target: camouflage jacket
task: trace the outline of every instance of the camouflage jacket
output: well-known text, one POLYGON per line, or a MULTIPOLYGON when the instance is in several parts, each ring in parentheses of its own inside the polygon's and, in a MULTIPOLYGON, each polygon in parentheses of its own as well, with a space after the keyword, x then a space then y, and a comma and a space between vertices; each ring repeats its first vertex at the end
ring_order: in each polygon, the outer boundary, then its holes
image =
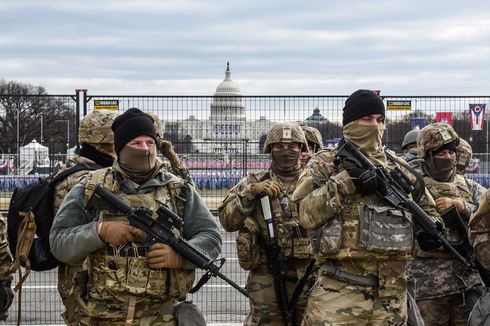
MULTIPOLYGON (((53 204, 53 212, 56 214, 64 198, 73 187, 85 176, 91 171, 89 170, 80 170, 70 175, 56 184, 55 188, 53 204)), ((96 162, 82 156, 75 156, 68 161, 67 168, 77 165, 82 164, 92 164, 96 162)))
MULTIPOLYGON (((301 224, 307 229, 311 240, 318 236, 321 240, 315 251, 316 262, 323 263, 328 259, 341 260, 359 259, 364 260, 406 260, 411 256, 413 248, 413 226, 410 214, 398 208, 387 206, 377 194, 361 196, 346 169, 350 166, 348 161, 337 166, 334 162, 336 150, 331 151, 321 151, 312 157, 305 170, 293 195, 293 200, 299 203, 299 215, 301 224), (393 223, 398 223, 403 226, 401 233, 396 235, 389 235, 389 231, 378 230, 380 239, 387 238, 382 250, 371 244, 366 244, 365 239, 370 237, 372 232, 371 227, 378 224, 382 230, 399 229, 397 225, 383 225, 385 218, 375 221, 370 219, 378 213, 383 214, 388 217, 400 217, 399 221, 393 219, 393 223), (370 213, 365 214, 366 210, 370 213)), ((435 204, 430 194, 424 192, 418 204, 434 219, 440 219, 435 209, 435 204)), ((389 160, 384 168, 389 171, 399 166, 395 163, 389 160)))
POLYGON ((87 210, 86 205, 96 185, 102 184, 124 200, 136 207, 145 207, 152 211, 154 216, 159 205, 165 205, 180 212, 184 222, 180 234, 193 246, 214 260, 221 251, 221 237, 215 220, 194 188, 186 185, 185 198, 181 204, 177 204, 177 194, 174 190, 183 185, 182 179, 160 169, 148 181, 139 185, 121 175, 121 170, 116 161, 112 167, 90 172, 86 178, 73 187, 65 198, 54 221, 50 234, 50 244, 52 252, 60 261, 71 263, 88 256, 88 278, 86 304, 84 313, 91 317, 115 319, 125 318, 128 313, 128 300, 133 297, 138 303, 135 309, 134 319, 155 314, 156 310, 171 304, 176 299, 183 299, 193 283, 195 266, 185 258, 181 269, 150 269, 146 258, 147 244, 136 242, 126 246, 112 247, 102 241, 97 232, 97 222, 103 220, 128 222, 126 215, 101 207, 87 210), (175 208, 182 205, 182 210, 175 208))
MULTIPOLYGON (((246 223, 253 223, 253 227, 247 226, 252 229, 256 228, 262 240, 269 238, 268 230, 261 207, 260 200, 256 198, 250 201, 245 198, 244 191, 248 185, 268 179, 282 183, 278 176, 270 169, 257 173, 251 174, 243 179, 229 191, 227 195, 218 209, 220 221, 224 229, 230 232, 239 230, 244 228, 246 223)), ((291 200, 291 196, 296 186, 296 182, 284 188, 283 197, 270 200, 273 220, 274 231, 280 246, 286 256, 298 258, 302 259, 310 257, 308 246, 309 245, 305 230, 299 224, 298 214, 296 205, 291 200)), ((260 247, 262 257, 266 257, 262 244, 260 247)))
MULTIPOLYGON (((409 275, 415 279, 416 285, 416 299, 423 299, 434 298, 462 292, 480 283, 482 283, 478 273, 466 269, 462 263, 457 260, 442 248, 425 252, 417 248, 416 256, 409 264, 408 269, 409 275)), ((430 177, 427 172, 427 169, 423 163, 418 170, 423 175, 426 186, 434 199, 444 197, 453 198, 457 198, 463 201, 466 209, 470 213, 474 210, 482 193, 481 188, 473 184, 470 188, 470 184, 464 176, 455 173, 454 180, 447 182, 438 182, 430 177)), ((447 237, 449 241, 459 241, 458 232, 446 224, 448 234, 447 237)))
POLYGON ((6 234, 5 223, 2 215, 0 212, 0 281, 5 280, 11 280, 12 276, 10 270, 12 262, 12 258, 9 250, 7 240, 5 234, 6 234))

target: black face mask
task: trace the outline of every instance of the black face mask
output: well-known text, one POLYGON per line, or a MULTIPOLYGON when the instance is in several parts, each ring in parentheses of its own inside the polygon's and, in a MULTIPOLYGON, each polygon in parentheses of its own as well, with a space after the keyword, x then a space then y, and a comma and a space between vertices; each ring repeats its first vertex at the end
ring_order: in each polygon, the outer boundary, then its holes
POLYGON ((271 167, 273 171, 279 175, 288 176, 296 176, 301 169, 301 165, 299 160, 301 152, 296 151, 288 149, 277 151, 272 151, 272 160, 271 167))
POLYGON ((455 171, 455 165, 456 161, 455 156, 453 159, 439 158, 431 156, 429 160, 425 161, 429 169, 429 172, 434 179, 438 181, 445 181, 450 179, 453 175, 455 171))

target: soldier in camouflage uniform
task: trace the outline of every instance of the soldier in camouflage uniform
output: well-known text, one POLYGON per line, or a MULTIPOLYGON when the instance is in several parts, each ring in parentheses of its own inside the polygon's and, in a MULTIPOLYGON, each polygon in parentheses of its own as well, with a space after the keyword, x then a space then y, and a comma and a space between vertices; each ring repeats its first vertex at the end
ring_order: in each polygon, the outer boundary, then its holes
MULTIPOLYGON (((335 159, 338 149, 321 151, 311 158, 293 195, 293 200, 300 201, 299 208, 300 223, 307 229, 319 271, 318 279, 309 294, 303 325, 405 325, 407 321, 407 287, 406 264, 411 255, 413 246, 413 228, 411 214, 400 208, 387 205, 377 193, 382 191, 387 186, 370 171, 364 170, 347 160, 340 162, 335 159)), ((339 146, 347 140, 355 144, 364 155, 375 165, 390 171, 399 165, 395 161, 388 160, 382 147, 382 138, 385 128, 385 107, 380 97, 370 90, 357 90, 346 100, 343 112, 343 137, 339 146)), ((426 192, 419 203, 433 218, 437 218, 434 201, 426 192)))
POLYGON ((477 210, 470 215, 469 226, 469 240, 474 249, 475 255, 479 262, 485 269, 490 270, 490 189, 485 191, 480 200, 477 210))
MULTIPOLYGON (((247 282, 247 289, 249 293, 250 310, 245 321, 245 325, 285 325, 282 313, 276 304, 279 299, 275 297, 274 279, 266 253, 266 242, 270 237, 261 206, 260 197, 265 194, 270 199, 273 222, 273 227, 279 247, 286 259, 285 267, 287 296, 289 301, 294 290, 297 282, 304 274, 305 268, 310 260, 310 255, 308 249, 308 241, 304 229, 299 225, 297 207, 291 203, 291 197, 302 169, 299 159, 302 151, 307 150, 307 142, 303 131, 297 123, 278 123, 269 130, 264 146, 264 153, 271 153, 272 158, 270 168, 264 171, 253 173, 244 178, 229 191, 219 208, 219 218, 224 229, 229 232, 238 231, 236 239, 239 262, 242 268, 249 271, 247 282)), ((292 315, 289 322, 293 325, 300 325, 306 301, 304 291, 297 304, 292 310, 292 315)))
POLYGON ((469 165, 472 158, 472 150, 471 146, 467 141, 462 138, 460 138, 460 142, 458 146, 457 145, 456 160, 456 166, 457 170, 456 173, 463 175, 465 174, 465 170, 469 165))
POLYGON ((0 320, 6 320, 8 316, 7 312, 14 298, 14 294, 11 288, 12 274, 11 276, 10 268, 12 263, 12 259, 9 251, 8 246, 7 240, 5 236, 5 223, 2 215, 0 212, 0 320))
POLYGON ((183 218, 183 226, 179 229, 175 228, 176 235, 182 235, 192 245, 215 260, 221 250, 221 238, 216 222, 197 192, 179 178, 162 169, 162 163, 157 157, 157 138, 152 118, 136 108, 131 108, 114 120, 112 127, 117 158, 111 167, 92 171, 67 194, 55 218, 50 234, 50 247, 55 257, 66 263, 74 263, 87 256, 87 270, 74 276, 75 288, 79 294, 77 309, 80 325, 114 326, 131 325, 176 326, 173 310, 177 300, 183 300, 193 284, 195 266, 174 251, 170 246, 160 243, 146 243, 144 232, 130 225, 127 215, 98 203, 93 207, 86 207, 98 183, 133 206, 148 208, 156 218, 158 206, 164 205, 183 218))
POLYGON ((185 181, 196 187, 195 183, 191 176, 187 167, 183 161, 179 158, 178 154, 174 151, 173 146, 171 142, 163 139, 163 130, 160 119, 158 115, 154 113, 147 113, 153 120, 156 131, 157 137, 157 144, 160 151, 163 156, 169 160, 164 162, 164 168, 168 171, 180 177, 185 181))
MULTIPOLYGON (((68 161, 67 168, 78 165, 85 164, 97 164, 101 168, 111 166, 115 157, 113 133, 111 129, 112 122, 117 115, 117 111, 107 110, 96 110, 86 115, 81 121, 79 129, 79 140, 81 147, 79 154, 68 161)), ((70 291, 72 287, 72 278, 76 272, 82 270, 83 259, 75 263, 70 264, 60 263, 58 270, 58 291, 65 306, 65 312, 61 314, 67 324, 72 324, 74 321, 75 301, 69 299, 70 291)), ((74 173, 58 183, 55 188, 55 196, 53 204, 53 212, 57 212, 64 198, 67 194, 90 170, 86 169, 74 173)))
MULTIPOLYGON (((478 295, 480 291, 481 280, 478 273, 466 269, 463 264, 441 248, 425 252, 417 248, 414 259, 408 266, 409 275, 415 279, 416 300, 426 325, 466 325, 469 314, 475 301, 473 297, 478 295)), ((461 239, 461 233, 454 224, 455 215, 447 215, 446 210, 455 207, 462 219, 463 223, 468 223, 468 218, 475 208, 482 193, 483 188, 471 188, 466 177, 456 173, 456 153, 460 138, 451 126, 443 123, 434 123, 422 128, 418 138, 418 157, 424 160, 417 169, 424 179, 425 184, 435 201, 438 213, 442 216, 448 231, 447 238, 449 242, 458 243, 461 239)))
POLYGON ((301 158, 301 162, 303 166, 305 166, 310 157, 315 153, 316 153, 323 148, 323 143, 321 134, 319 130, 313 127, 309 126, 301 126, 305 134, 306 139, 308 144, 308 151, 302 152, 301 158))
POLYGON ((402 148, 403 154, 401 154, 401 158, 403 158, 406 162, 410 162, 416 159, 417 159, 417 137, 420 131, 419 129, 413 129, 415 130, 411 130, 405 134, 402 144, 402 148))

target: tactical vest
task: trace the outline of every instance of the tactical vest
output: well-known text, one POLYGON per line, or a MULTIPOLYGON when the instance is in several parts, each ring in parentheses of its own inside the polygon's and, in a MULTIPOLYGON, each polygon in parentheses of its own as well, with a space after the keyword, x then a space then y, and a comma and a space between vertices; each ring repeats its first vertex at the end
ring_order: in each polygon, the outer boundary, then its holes
MULTIPOLYGON (((157 269, 150 269, 147 262, 146 255, 148 248, 138 243, 119 247, 106 246, 89 255, 88 260, 89 277, 88 286, 88 294, 89 300, 108 302, 124 311, 128 309, 128 304, 135 301, 140 305, 146 302, 147 306, 141 311, 136 311, 136 317, 150 315, 163 306, 168 306, 175 299, 183 299, 190 289, 194 281, 195 274, 194 270, 157 269)), ((174 179, 165 186, 155 187, 152 192, 144 194, 126 194, 120 191, 118 182, 114 178, 114 171, 112 167, 93 172, 87 176, 85 195, 87 200, 91 197, 96 186, 100 183, 134 207, 145 207, 152 211, 155 219, 158 206, 162 204, 173 210, 177 210, 178 216, 183 216, 183 205, 179 205, 175 198, 180 192, 182 184, 179 180, 174 179)), ((118 221, 129 223, 127 216, 116 213, 104 209, 98 211, 95 218, 100 221, 118 221)), ((89 309, 88 314, 93 317, 101 317, 106 312, 89 309)), ((179 236, 184 230, 176 230, 179 236)))
MULTIPOLYGON (((278 244, 281 248, 283 253, 286 257, 290 257, 304 259, 310 258, 309 243, 305 230, 300 226, 297 205, 290 200, 295 186, 291 186, 289 191, 283 194, 281 198, 270 199, 274 231, 278 244)), ((265 221, 259 199, 256 200, 255 209, 252 216, 245 218, 245 227, 239 230, 237 237, 237 247, 239 262, 242 268, 246 270, 255 269, 259 264, 261 259, 265 259, 264 245, 265 239, 269 239, 268 227, 265 221)), ((245 182, 249 184, 260 182, 268 172, 265 171, 249 175, 245 182)), ((278 181, 276 176, 266 178, 276 181, 278 181)))
MULTIPOLYGON (((410 263, 408 267, 408 273, 417 280, 416 285, 416 295, 417 299, 422 299, 435 298, 447 295, 455 294, 467 290, 481 282, 478 272, 469 270, 459 261, 444 249, 433 250, 425 252, 417 245, 415 257, 410 263)), ((456 174, 453 181, 449 182, 438 182, 426 174, 423 168, 417 170, 423 174, 425 185, 434 199, 445 197, 453 199, 457 198, 466 203, 473 201, 471 192, 464 176, 456 174)), ((460 240, 458 231, 449 227, 447 238, 450 242, 457 242, 460 240)))
MULTIPOLYGON (((412 215, 408 212, 399 208, 387 206, 378 195, 361 196, 356 190, 353 194, 341 196, 342 212, 332 217, 319 227, 308 232, 317 261, 322 263, 329 259, 342 260, 346 259, 405 260, 409 258, 413 247, 413 234, 412 215)), ((334 175, 341 179, 344 175, 339 172, 347 167, 342 165, 333 171, 330 179, 334 175)), ((331 201, 335 200, 334 195, 337 189, 331 189, 326 190, 332 196, 331 201)), ((389 171, 397 165, 393 162, 389 162, 387 169, 389 171)), ((346 184, 352 182, 349 180, 336 180, 341 184, 346 184)), ((346 179, 351 177, 345 174, 346 179)))
MULTIPOLYGON (((424 175, 424 181, 428 190, 434 199, 435 200, 439 198, 446 197, 452 199, 459 199, 466 203, 473 203, 473 196, 464 176, 455 173, 454 180, 451 182, 440 182, 435 180, 429 176, 424 175)), ((448 228, 447 240, 451 242, 459 242, 461 239, 460 235, 458 231, 446 225, 448 228)))

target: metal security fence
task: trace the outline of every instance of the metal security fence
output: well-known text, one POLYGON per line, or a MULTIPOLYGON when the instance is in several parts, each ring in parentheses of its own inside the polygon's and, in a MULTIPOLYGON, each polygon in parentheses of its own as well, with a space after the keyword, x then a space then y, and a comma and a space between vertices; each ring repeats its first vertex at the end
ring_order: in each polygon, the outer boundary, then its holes
MULTIPOLYGON (((159 134, 172 142, 176 151, 187 165, 207 205, 214 213, 228 190, 247 174, 268 167, 269 156, 261 152, 268 129, 276 122, 293 121, 316 127, 322 134, 325 147, 335 146, 341 136, 342 109, 347 96, 240 96, 222 89, 213 96, 129 96, 91 95, 83 90, 77 90, 74 95, 0 95, 0 209, 5 213, 14 188, 32 182, 39 176, 55 172, 76 152, 80 118, 95 109, 114 109, 121 113, 132 107, 137 107, 156 116, 160 124, 159 134)), ((386 146, 398 153, 401 149, 401 143, 405 133, 414 128, 421 128, 430 122, 443 121, 451 123, 458 133, 472 145, 474 152, 473 173, 468 176, 489 187, 489 141, 488 114, 481 109, 490 103, 490 96, 382 96, 387 108, 387 127, 384 138, 386 146), (478 125, 475 120, 475 105, 479 105, 478 125)), ((44 324, 63 323, 59 315, 63 309, 57 294, 57 271, 34 272, 22 288, 22 324, 44 324)), ((248 301, 239 293, 219 279, 212 279, 202 290, 190 297, 201 308, 208 322, 242 322, 248 310, 248 301)), ((235 234, 222 231, 223 243, 223 257, 228 258, 222 272, 241 285, 245 284, 247 273, 238 266, 235 249, 235 234)), ((15 324, 17 308, 14 303, 7 323, 15 324)))

